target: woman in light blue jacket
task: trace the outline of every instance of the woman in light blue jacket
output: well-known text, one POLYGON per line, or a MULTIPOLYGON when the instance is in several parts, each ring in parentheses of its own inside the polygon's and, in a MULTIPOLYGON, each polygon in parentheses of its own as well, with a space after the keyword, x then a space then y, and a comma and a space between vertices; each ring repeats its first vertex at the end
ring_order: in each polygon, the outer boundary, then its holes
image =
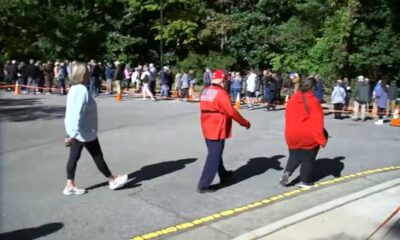
POLYGON ((383 116, 384 116, 387 103, 388 99, 388 89, 386 81, 382 80, 380 80, 373 90, 373 98, 378 109, 378 117, 379 117, 378 121, 375 122, 375 124, 380 125, 384 124, 383 123, 383 116))
POLYGON ((342 119, 341 116, 343 109, 345 103, 346 93, 343 87, 342 86, 342 80, 338 80, 337 83, 337 85, 335 86, 331 95, 331 102, 334 106, 334 119, 342 119))
POLYGON ((72 85, 68 93, 67 100, 65 119, 64 121, 66 132, 68 136, 65 140, 65 144, 70 147, 70 151, 67 166, 67 182, 63 192, 64 195, 77 195, 84 194, 87 190, 78 188, 75 183, 75 173, 78 161, 84 146, 86 148, 94 160, 97 167, 109 181, 109 185, 110 189, 114 190, 121 187, 127 183, 127 175, 116 176, 111 173, 104 159, 97 135, 98 122, 97 111, 97 106, 95 100, 89 93, 86 84, 89 79, 89 72, 85 64, 81 63, 76 63, 72 68, 71 84, 72 85))

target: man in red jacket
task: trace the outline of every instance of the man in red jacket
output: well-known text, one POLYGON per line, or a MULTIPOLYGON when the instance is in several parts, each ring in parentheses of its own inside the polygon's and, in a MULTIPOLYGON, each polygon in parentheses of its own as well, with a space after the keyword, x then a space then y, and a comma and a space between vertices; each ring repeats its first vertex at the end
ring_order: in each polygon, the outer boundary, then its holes
POLYGON ((311 77, 310 77, 300 81, 299 90, 292 96, 287 104, 285 120, 285 137, 289 150, 289 159, 284 174, 281 179, 280 183, 284 186, 288 185, 288 180, 291 175, 301 163, 300 176, 300 182, 299 187, 308 187, 313 186, 312 177, 311 177, 313 165, 320 147, 325 147, 327 140, 327 133, 324 132, 324 114, 319 101, 314 95, 313 90, 316 85, 316 79, 311 77))
POLYGON ((234 173, 232 171, 228 171, 224 168, 222 156, 226 139, 232 137, 232 119, 248 129, 250 128, 250 122, 243 118, 236 109, 233 108, 229 95, 223 87, 224 83, 227 79, 227 76, 223 70, 216 70, 212 75, 212 85, 204 88, 200 97, 201 121, 202 131, 205 139, 208 151, 207 157, 199 182, 197 191, 201 193, 215 191, 215 188, 209 188, 217 172, 217 170, 222 184, 234 173))

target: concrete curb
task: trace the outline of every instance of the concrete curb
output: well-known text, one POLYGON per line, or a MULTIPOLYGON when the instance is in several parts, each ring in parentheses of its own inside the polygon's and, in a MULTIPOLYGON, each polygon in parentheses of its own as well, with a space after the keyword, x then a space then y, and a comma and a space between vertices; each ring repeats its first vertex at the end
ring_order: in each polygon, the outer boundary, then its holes
POLYGON ((398 185, 400 185, 400 178, 399 178, 380 184, 358 192, 336 199, 307 210, 265 226, 246 233, 239 236, 232 240, 254 240, 270 234, 292 225, 321 214, 355 201, 385 190, 389 189, 398 185))

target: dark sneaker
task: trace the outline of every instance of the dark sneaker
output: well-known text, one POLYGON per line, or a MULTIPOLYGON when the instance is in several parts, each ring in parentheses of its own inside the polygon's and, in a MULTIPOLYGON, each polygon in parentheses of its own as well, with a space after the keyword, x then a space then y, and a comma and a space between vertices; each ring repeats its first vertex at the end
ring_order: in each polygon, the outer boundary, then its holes
POLYGON ((289 183, 289 179, 290 175, 286 173, 283 173, 285 174, 281 177, 280 184, 283 186, 287 186, 289 183))
POLYGON ((198 187, 197 190, 198 193, 209 193, 217 191, 218 190, 214 187, 210 186, 211 187, 202 188, 198 187))

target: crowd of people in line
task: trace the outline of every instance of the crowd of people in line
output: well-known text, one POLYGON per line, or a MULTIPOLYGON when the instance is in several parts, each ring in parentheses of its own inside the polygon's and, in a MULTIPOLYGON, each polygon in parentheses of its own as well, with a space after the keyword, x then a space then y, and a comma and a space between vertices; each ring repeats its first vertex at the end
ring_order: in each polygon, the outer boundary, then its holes
MULTIPOLYGON (((205 87, 211 85, 211 78, 213 73, 210 68, 206 68, 201 80, 197 80, 193 70, 178 71, 173 75, 172 70, 167 66, 163 66, 159 72, 153 63, 134 66, 117 61, 103 64, 93 59, 86 64, 89 71, 89 80, 86 84, 90 94, 96 98, 100 93, 102 80, 105 82, 105 94, 110 95, 116 92, 126 94, 130 92, 141 93, 144 99, 156 100, 156 89, 158 84, 160 97, 170 97, 174 91, 181 99, 188 99, 191 89, 196 83, 205 87)), ((358 76, 354 85, 348 78, 340 79, 332 90, 329 102, 333 105, 334 119, 343 119, 343 113, 353 112, 352 119, 366 121, 370 107, 374 118, 377 113, 379 119, 375 124, 383 124, 383 116, 389 116, 395 111, 398 94, 398 88, 395 80, 388 82, 386 80, 372 81, 362 76, 358 76), (349 107, 352 98, 354 106, 351 111, 349 107)), ((224 82, 224 87, 228 92, 233 103, 238 97, 242 100, 243 96, 248 107, 251 111, 261 98, 265 105, 264 111, 276 110, 277 103, 283 103, 281 94, 285 96, 285 104, 298 88, 301 77, 298 73, 289 73, 284 80, 281 73, 266 69, 260 73, 253 69, 243 72, 227 72, 228 80, 224 82)), ((31 59, 27 64, 14 60, 6 62, 3 67, 3 77, 9 88, 17 82, 22 86, 22 93, 31 93, 35 94, 48 93, 55 93, 61 95, 66 94, 72 73, 72 66, 77 63, 73 61, 42 62, 31 59)), ((324 84, 322 78, 318 74, 313 76, 316 80, 314 94, 320 103, 324 103, 324 84)))

